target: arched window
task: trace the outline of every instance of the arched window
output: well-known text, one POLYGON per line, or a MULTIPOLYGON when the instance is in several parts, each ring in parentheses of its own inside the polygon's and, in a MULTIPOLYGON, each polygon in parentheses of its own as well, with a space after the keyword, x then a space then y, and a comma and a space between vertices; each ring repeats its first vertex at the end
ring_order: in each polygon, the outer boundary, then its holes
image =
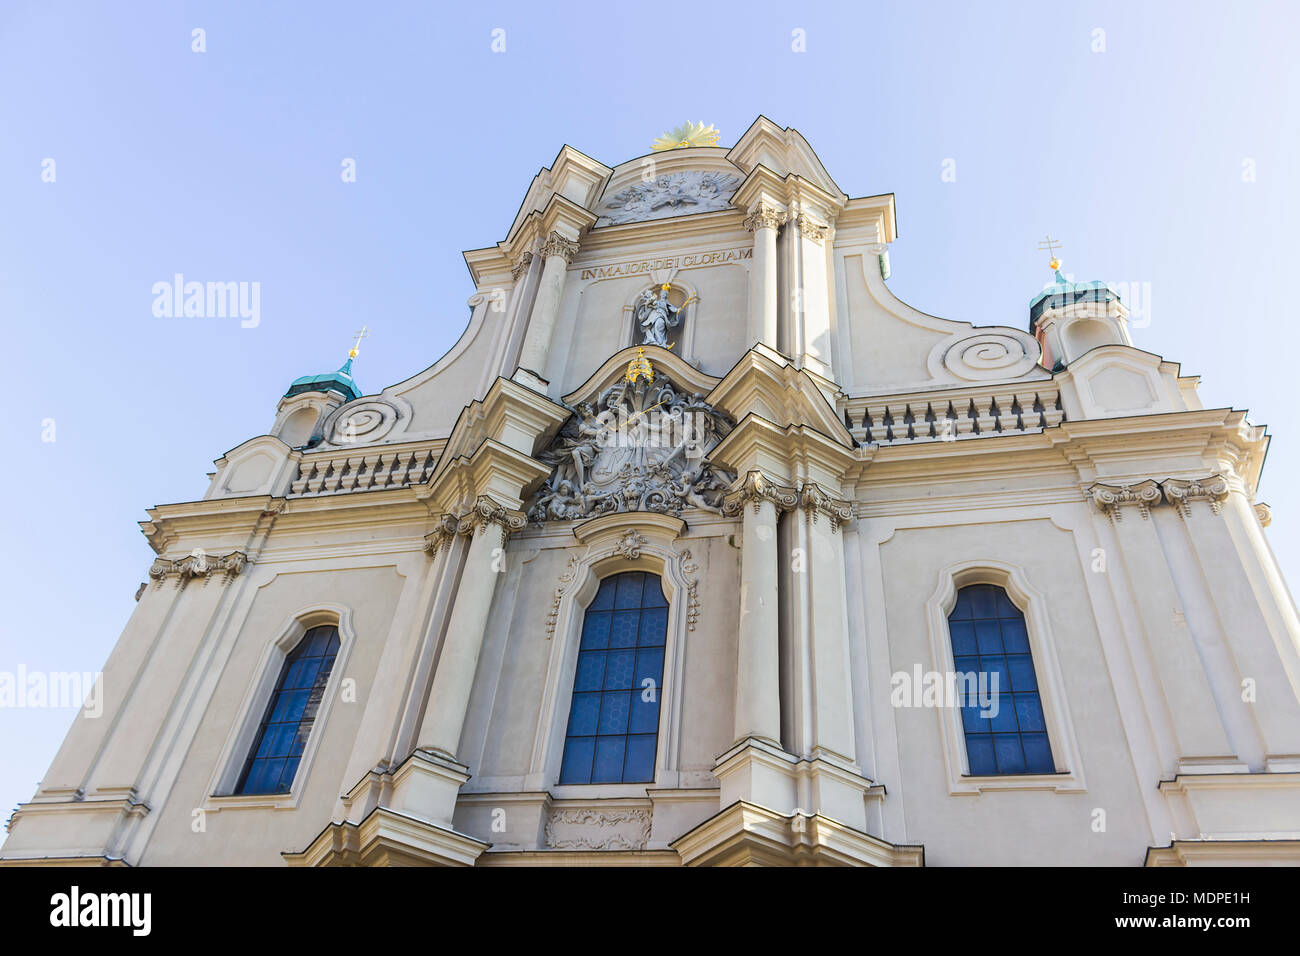
POLYGON ((979 685, 966 684, 961 704, 970 775, 993 775, 1055 772, 1024 616, 1002 588, 986 583, 961 588, 948 620, 957 675, 974 675, 979 685))
POLYGON ((559 784, 647 782, 654 781, 660 693, 665 650, 668 609, 659 576, 642 572, 625 572, 604 579, 585 613, 559 784))
POLYGON ((310 628, 286 659, 236 789, 238 794, 269 794, 289 792, 324 693, 340 644, 338 628, 332 624, 310 628))

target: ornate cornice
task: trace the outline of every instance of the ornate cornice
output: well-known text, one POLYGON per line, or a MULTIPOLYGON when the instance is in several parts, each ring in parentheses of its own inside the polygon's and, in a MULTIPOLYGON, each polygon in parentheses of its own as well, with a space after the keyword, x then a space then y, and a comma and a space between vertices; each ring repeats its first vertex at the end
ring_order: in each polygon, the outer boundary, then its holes
POLYGON ((852 506, 850 502, 830 495, 827 491, 814 481, 808 480, 803 483, 799 493, 799 507, 807 513, 814 525, 821 514, 830 520, 832 532, 837 531, 841 525, 851 520, 853 516, 852 506))
POLYGON ((1099 483, 1093 485, 1087 490, 1098 509, 1116 521, 1122 520, 1121 508, 1125 505, 1136 505, 1143 519, 1148 519, 1151 506, 1160 503, 1162 496, 1160 485, 1153 480, 1149 479, 1132 485, 1110 485, 1099 483))
POLYGON ((148 570, 148 576, 159 584, 168 576, 174 575, 182 582, 198 577, 206 577, 220 572, 232 576, 239 574, 247 565, 247 555, 241 551, 235 551, 223 556, 209 555, 201 549, 196 549, 183 559, 173 560, 158 557, 148 570))
POLYGON ((1161 485, 1166 501, 1173 505, 1184 518, 1190 518, 1191 514, 1190 504, 1192 500, 1201 499, 1207 500, 1214 514, 1220 514, 1220 502, 1226 498, 1229 492, 1228 482, 1220 475, 1213 475, 1206 478, 1188 480, 1174 479, 1167 479, 1161 485))
POLYGON ((819 243, 823 241, 829 231, 830 226, 818 222, 810 217, 806 213, 800 212, 796 218, 796 224, 802 236, 812 241, 819 243))
POLYGON ((443 545, 449 542, 457 535, 470 536, 492 525, 497 525, 502 529, 503 538, 525 526, 526 520, 523 513, 505 506, 489 496, 481 495, 467 512, 459 516, 448 513, 440 516, 438 526, 425 537, 424 551, 435 556, 443 545))
POLYGON ((776 207, 766 203, 759 203, 755 210, 742 221, 746 231, 754 232, 758 229, 763 228, 777 229, 788 220, 786 213, 776 207))
POLYGON ((566 238, 558 232, 552 231, 543 244, 540 250, 540 255, 545 259, 555 256, 560 256, 565 260, 566 264, 572 262, 579 249, 578 243, 566 238))
POLYGON ((747 503, 752 502, 756 514, 760 503, 765 500, 772 502, 778 512, 792 509, 799 504, 799 496, 795 489, 774 482, 758 470, 750 470, 745 476, 740 486, 723 497, 722 514, 730 516, 740 514, 747 503))
POLYGON ((529 251, 525 251, 515 260, 511 270, 511 275, 513 280, 517 281, 522 274, 526 271, 534 258, 533 253, 529 251))

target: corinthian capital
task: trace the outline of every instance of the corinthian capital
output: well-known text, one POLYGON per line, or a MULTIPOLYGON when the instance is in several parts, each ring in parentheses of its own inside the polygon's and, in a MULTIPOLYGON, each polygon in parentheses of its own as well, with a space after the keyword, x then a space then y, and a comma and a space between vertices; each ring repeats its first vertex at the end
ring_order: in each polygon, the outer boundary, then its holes
POLYGON ((529 251, 524 251, 515 261, 511 270, 512 279, 517 281, 522 274, 526 271, 534 258, 533 253, 529 251))
POLYGON ((767 203, 760 202, 753 212, 743 220, 743 224, 747 231, 753 232, 761 228, 778 229, 786 220, 786 213, 778 208, 767 203))
POLYGON ((805 213, 801 212, 797 215, 796 224, 803 237, 819 243, 823 241, 829 230, 829 226, 818 222, 810 217, 805 213))
POLYGON ((1197 499, 1204 499, 1208 502, 1214 514, 1220 514, 1221 501, 1227 497, 1229 490, 1228 482, 1221 475, 1214 475, 1205 478, 1188 480, 1168 479, 1161 484, 1165 499, 1176 508, 1184 518, 1190 518, 1191 514, 1190 502, 1197 499))
POLYGON ((540 251, 541 256, 545 259, 555 256, 562 257, 566 263, 571 262, 578 252, 578 243, 569 240, 557 232, 552 231, 543 244, 540 251))
POLYGON ((481 531, 493 524, 500 526, 504 535, 523 529, 526 523, 526 518, 523 512, 508 508, 489 496, 480 495, 471 510, 460 518, 460 533, 471 534, 481 531))
POLYGON ((1114 521, 1120 521, 1122 516, 1121 510, 1124 505, 1136 505, 1143 519, 1149 518, 1150 507, 1160 502, 1162 498, 1160 484, 1149 479, 1133 485, 1110 485, 1098 483, 1090 487, 1088 491, 1098 509, 1109 516, 1114 521))
POLYGON ((191 554, 181 559, 174 560, 158 557, 153 563, 148 572, 149 577, 160 584, 168 576, 174 575, 181 581, 222 573, 231 576, 237 575, 246 567, 248 560, 244 552, 238 550, 222 556, 208 554, 202 549, 195 549, 191 554))
POLYGON ((830 520, 832 531, 837 531, 841 525, 852 519, 853 515, 851 502, 831 496, 824 488, 810 480, 804 482, 799 493, 799 507, 806 512, 815 525, 819 515, 824 515, 830 520))
POLYGON ((735 515, 740 513, 748 502, 752 504, 756 514, 760 503, 765 500, 772 502, 778 511, 789 510, 797 506, 799 499, 797 492, 792 488, 773 482, 760 471, 751 469, 745 476, 740 486, 726 495, 723 500, 722 510, 724 515, 735 515))

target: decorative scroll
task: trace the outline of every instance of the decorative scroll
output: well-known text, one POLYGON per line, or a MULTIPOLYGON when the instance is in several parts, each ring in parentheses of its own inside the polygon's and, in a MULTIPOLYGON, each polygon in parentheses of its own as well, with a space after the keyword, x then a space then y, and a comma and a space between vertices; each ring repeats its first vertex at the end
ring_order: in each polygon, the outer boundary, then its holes
POLYGON ((1216 515, 1220 513, 1222 500, 1227 497, 1229 490, 1228 482, 1221 476, 1214 475, 1206 478, 1189 480, 1168 479, 1160 484, 1166 500, 1175 507, 1184 518, 1191 518, 1191 501, 1201 499, 1208 501, 1212 511, 1216 515))
POLYGON ((1117 522, 1122 518, 1122 507, 1128 505, 1136 505, 1143 519, 1148 519, 1151 507, 1163 500, 1160 485, 1153 480, 1148 479, 1133 485, 1117 485, 1095 484, 1087 489, 1098 509, 1117 522))
POLYGON ((195 578, 204 577, 218 573, 234 576, 240 573, 248 564, 246 554, 241 551, 235 551, 223 556, 209 555, 202 549, 195 549, 183 559, 171 560, 160 557, 155 560, 148 571, 148 576, 160 585, 167 576, 176 576, 181 583, 195 578))

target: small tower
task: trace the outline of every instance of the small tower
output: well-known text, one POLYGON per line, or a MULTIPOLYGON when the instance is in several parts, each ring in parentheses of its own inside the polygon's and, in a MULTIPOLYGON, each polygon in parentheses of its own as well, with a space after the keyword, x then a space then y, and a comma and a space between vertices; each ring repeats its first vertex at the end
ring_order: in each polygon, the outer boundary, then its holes
POLYGON ((299 377, 292 382, 277 407, 277 417, 269 433, 294 448, 306 447, 318 444, 322 437, 320 427, 329 414, 341 405, 360 397, 362 393, 352 377, 352 362, 358 354, 361 340, 370 333, 362 326, 344 364, 337 371, 299 377))
MULTIPOLYGON (((1054 254, 1049 264, 1054 273, 1055 281, 1049 284, 1031 300, 1029 330, 1039 342, 1043 352, 1042 365, 1052 372, 1064 368, 1089 351, 1100 346, 1115 344, 1132 346, 1127 326, 1128 310, 1124 307, 1117 292, 1104 281, 1077 282, 1068 281, 1060 272, 1061 262, 1054 254)), ((1052 252, 1059 243, 1049 238, 1039 246, 1052 252)))

